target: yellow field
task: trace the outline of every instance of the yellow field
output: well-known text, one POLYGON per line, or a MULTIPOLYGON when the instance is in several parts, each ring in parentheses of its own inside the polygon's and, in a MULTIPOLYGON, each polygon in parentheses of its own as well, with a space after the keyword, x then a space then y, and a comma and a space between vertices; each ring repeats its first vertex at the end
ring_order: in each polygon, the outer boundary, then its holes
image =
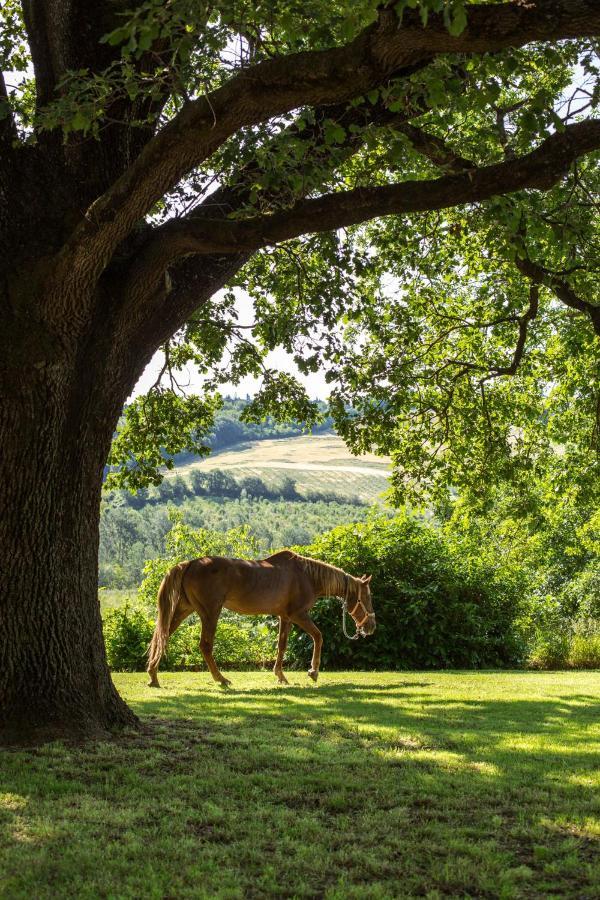
POLYGON ((227 471, 236 478, 255 476, 259 477, 269 484, 279 482, 286 476, 293 478, 300 493, 329 491, 348 497, 358 497, 363 500, 373 500, 387 489, 390 465, 389 459, 372 454, 356 457, 351 454, 341 438, 335 435, 307 435, 292 438, 258 441, 242 445, 237 449, 212 454, 209 458, 183 466, 178 467, 165 477, 178 475, 187 476, 194 470, 208 471, 215 469, 227 471))

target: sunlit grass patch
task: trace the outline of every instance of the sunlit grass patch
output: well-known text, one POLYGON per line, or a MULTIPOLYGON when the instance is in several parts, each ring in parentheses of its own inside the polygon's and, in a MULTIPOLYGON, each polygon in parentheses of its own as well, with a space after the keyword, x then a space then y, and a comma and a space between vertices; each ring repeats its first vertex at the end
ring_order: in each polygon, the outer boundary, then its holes
POLYGON ((0 759, 0 894, 4 897, 340 897, 593 897, 600 881, 600 735, 598 673, 324 673, 317 688, 302 673, 290 672, 291 687, 279 689, 269 673, 235 672, 229 691, 213 686, 205 673, 164 673, 162 691, 150 691, 143 675, 115 675, 117 686, 141 717, 146 730, 111 741, 69 748, 55 743, 31 752, 5 752, 0 759))

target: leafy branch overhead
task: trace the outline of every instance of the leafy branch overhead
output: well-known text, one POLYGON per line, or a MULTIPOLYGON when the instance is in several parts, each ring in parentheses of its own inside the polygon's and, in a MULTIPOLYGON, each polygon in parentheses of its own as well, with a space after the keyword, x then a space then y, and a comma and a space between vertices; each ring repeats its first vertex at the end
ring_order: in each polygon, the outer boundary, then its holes
POLYGON ((181 450, 204 452, 220 385, 254 374, 265 384, 247 413, 313 422, 316 409, 294 377, 272 371, 266 355, 278 346, 290 353, 303 373, 325 370, 338 428, 354 450, 377 449, 395 455, 397 496, 470 485, 480 488, 491 478, 521 478, 561 453, 561 465, 590 473, 596 465, 599 444, 598 159, 600 132, 597 40, 600 33, 600 6, 585 0, 535 0, 498 3, 428 0, 338 2, 150 0, 139 4, 74 2, 67 22, 55 3, 7 1, 2 10, 0 109, 0 189, 35 215, 0 218, 10 286, 33 268, 33 290, 7 288, 0 311, 8 339, 2 376, 11 384, 26 361, 40 372, 89 356, 99 397, 90 383, 89 407, 98 420, 115 421, 142 370, 159 346, 168 348, 161 381, 127 408, 110 459, 112 480, 135 488, 160 478, 159 469, 181 450), (190 364, 206 379, 206 397, 184 397, 176 374, 190 364), (27 321, 28 343, 12 340, 27 321))

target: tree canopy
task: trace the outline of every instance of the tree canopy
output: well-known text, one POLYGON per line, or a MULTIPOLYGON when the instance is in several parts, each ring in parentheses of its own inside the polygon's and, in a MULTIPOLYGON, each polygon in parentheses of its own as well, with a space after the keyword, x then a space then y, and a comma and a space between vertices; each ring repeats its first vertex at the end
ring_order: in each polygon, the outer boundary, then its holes
POLYGON ((87 25, 96 38, 61 57, 60 22, 43 48, 35 3, 6 6, 2 68, 26 70, 30 46, 34 72, 5 91, 3 126, 12 146, 35 153, 49 143, 68 162, 83 158, 106 169, 113 141, 129 141, 128 166, 104 191, 89 183, 90 206, 59 255, 57 266, 66 294, 95 281, 118 256, 130 329, 146 326, 165 342, 165 368, 150 394, 129 407, 111 462, 124 466, 117 481, 137 487, 153 478, 166 455, 187 448, 205 452, 203 438, 213 421, 218 383, 251 373, 264 377, 263 389, 247 414, 316 421, 316 411, 293 377, 265 369, 264 356, 276 346, 286 347, 304 373, 326 365, 337 427, 355 450, 376 449, 394 454, 398 495, 481 483, 482 477, 523 476, 561 446, 580 470, 597 463, 599 348, 597 179, 600 139, 596 4, 579 2, 477 3, 407 0, 391 4, 195 2, 150 2, 110 11, 87 25), (206 397, 182 398, 176 372, 191 361, 208 377, 206 397), (193 288, 203 269, 219 264, 228 290, 200 303, 193 288), (238 322, 232 287, 247 289, 254 301, 254 322, 238 322))

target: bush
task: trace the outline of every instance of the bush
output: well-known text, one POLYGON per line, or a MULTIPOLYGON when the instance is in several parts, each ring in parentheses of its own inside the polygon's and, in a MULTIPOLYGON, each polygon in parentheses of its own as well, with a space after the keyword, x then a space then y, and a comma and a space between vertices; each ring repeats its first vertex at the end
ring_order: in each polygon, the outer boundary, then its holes
MULTIPOLYGON (((522 661, 525 654, 524 640, 519 622, 523 607, 517 584, 498 568, 493 569, 463 555, 449 544, 435 527, 402 513, 392 519, 375 514, 368 522, 339 527, 320 537, 301 552, 337 566, 354 575, 372 574, 371 588, 377 620, 376 634, 364 640, 349 642, 342 634, 340 604, 334 599, 317 601, 313 618, 324 635, 323 664, 329 668, 394 669, 433 667, 473 667, 513 665, 522 661)), ((295 665, 304 667, 310 658, 311 642, 308 636, 294 628, 290 636, 288 658, 295 665)))
MULTIPOLYGON (((237 668, 255 668, 272 663, 276 656, 277 630, 263 622, 258 623, 251 616, 244 620, 224 611, 218 626, 215 641, 214 655, 219 665, 237 668)), ((145 671, 147 664, 147 649, 153 633, 155 622, 142 606, 127 601, 124 606, 106 612, 104 622, 104 633, 108 662, 111 669, 117 671, 145 671)), ((200 648, 201 625, 196 616, 192 616, 171 636, 167 651, 160 664, 161 670, 204 669, 205 665, 200 648)))
POLYGON ((565 585, 561 593, 561 603, 566 615, 573 616, 577 619, 600 619, 600 561, 594 560, 584 568, 571 580, 565 585))
POLYGON ((570 650, 570 636, 565 629, 540 630, 535 634, 529 654, 528 665, 533 668, 546 669, 557 669, 566 668, 570 650))
POLYGON ((572 668, 583 669, 600 669, 600 623, 596 623, 597 627, 596 633, 586 634, 574 634, 571 640, 568 656, 568 663, 572 668))
POLYGON ((131 605, 129 600, 124 605, 107 611, 104 618, 104 636, 108 662, 110 668, 118 671, 144 671, 147 663, 146 653, 154 630, 154 623, 142 609, 131 605))

